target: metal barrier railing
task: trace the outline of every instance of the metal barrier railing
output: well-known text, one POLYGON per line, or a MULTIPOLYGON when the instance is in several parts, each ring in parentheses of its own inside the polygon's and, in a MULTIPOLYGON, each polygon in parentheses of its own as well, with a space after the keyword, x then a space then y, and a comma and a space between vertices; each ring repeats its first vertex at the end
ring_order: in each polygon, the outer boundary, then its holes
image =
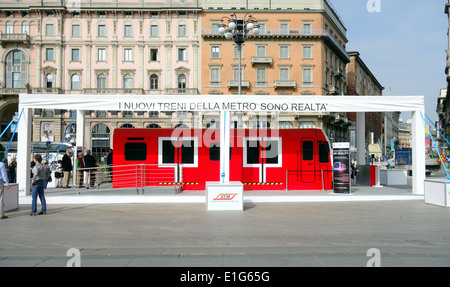
MULTIPOLYGON (((102 166, 103 167, 76 169, 76 172, 74 173, 77 190, 79 194, 82 187, 93 189, 100 189, 102 186, 106 188, 106 183, 111 183, 113 189, 122 188, 135 188, 137 194, 141 193, 144 194, 144 188, 149 187, 155 188, 173 186, 176 193, 181 192, 183 180, 183 165, 176 165, 140 164, 134 165, 102 166), (81 173, 83 174, 83 179, 79 178, 81 173)), ((321 180, 322 191, 325 191, 325 177, 333 177, 333 170, 323 169, 318 170, 286 170, 286 191, 289 191, 289 174, 294 173, 298 176, 302 176, 306 173, 314 173, 314 182, 319 175, 321 180)))
MULTIPOLYGON (((173 165, 142 164, 128 165, 106 166, 91 168, 82 168, 76 169, 74 176, 76 177, 75 181, 77 188, 79 194, 82 187, 89 189, 100 189, 101 186, 106 187, 106 183, 111 183, 111 188, 136 188, 136 193, 139 194, 139 190, 144 195, 144 187, 159 187, 161 182, 167 182, 178 183, 182 182, 182 166, 173 165)), ((179 193, 181 189, 181 184, 174 184, 175 191, 179 193)))
MULTIPOLYGON (((297 176, 301 175, 303 173, 320 173, 322 187, 322 191, 325 191, 324 174, 325 173, 330 173, 329 177, 330 176, 333 177, 333 170, 323 169, 319 169, 321 170, 286 170, 286 191, 290 190, 289 189, 289 173, 297 173, 297 176)), ((318 175, 314 174, 314 178, 315 177, 318 175)))

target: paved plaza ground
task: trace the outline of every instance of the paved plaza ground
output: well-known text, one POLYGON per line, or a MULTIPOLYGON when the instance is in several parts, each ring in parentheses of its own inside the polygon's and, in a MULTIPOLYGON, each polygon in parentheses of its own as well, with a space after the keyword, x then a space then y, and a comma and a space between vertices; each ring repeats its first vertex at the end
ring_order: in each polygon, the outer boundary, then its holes
POLYGON ((291 266, 365 266, 375 256, 366 252, 375 247, 381 254, 379 262, 381 266, 450 266, 450 209, 425 204, 423 200, 388 201, 270 203, 246 202, 244 212, 206 211, 204 203, 149 203, 48 205, 48 215, 29 216, 29 204, 20 204, 20 210, 8 213, 9 218, 0 222, 0 266, 65 266, 71 257, 66 255, 69 248, 76 248, 81 252, 80 263, 81 267, 96 266, 200 266, 266 267, 291 266))

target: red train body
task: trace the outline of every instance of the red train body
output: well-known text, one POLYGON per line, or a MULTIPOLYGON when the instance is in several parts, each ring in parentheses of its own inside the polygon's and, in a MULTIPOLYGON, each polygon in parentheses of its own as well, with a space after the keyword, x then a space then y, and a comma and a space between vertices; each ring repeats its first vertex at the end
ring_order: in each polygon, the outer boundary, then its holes
MULTIPOLYGON (((113 139, 114 143, 113 172, 113 187, 131 187, 181 184, 184 190, 204 190, 207 181, 220 181, 220 142, 218 129, 115 129, 113 139), (129 180, 125 180, 121 174, 128 174, 129 180)), ((330 145, 324 133, 319 129, 232 129, 230 133, 230 181, 239 181, 243 183, 245 190, 332 190, 332 162, 330 154, 330 145)))

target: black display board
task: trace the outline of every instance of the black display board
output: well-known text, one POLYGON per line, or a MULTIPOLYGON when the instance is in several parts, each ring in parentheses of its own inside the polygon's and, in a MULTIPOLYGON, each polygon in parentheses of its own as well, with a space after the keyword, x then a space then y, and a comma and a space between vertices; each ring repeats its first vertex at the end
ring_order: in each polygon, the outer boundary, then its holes
POLYGON ((350 143, 345 142, 343 143, 333 143, 333 164, 334 186, 333 184, 334 193, 343 193, 350 194, 351 192, 350 177, 351 173, 350 158, 350 143))

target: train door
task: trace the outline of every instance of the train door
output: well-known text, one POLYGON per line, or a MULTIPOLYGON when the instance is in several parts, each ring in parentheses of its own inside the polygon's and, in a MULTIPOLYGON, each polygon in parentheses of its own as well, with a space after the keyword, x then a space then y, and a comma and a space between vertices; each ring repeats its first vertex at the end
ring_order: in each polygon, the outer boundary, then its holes
POLYGON ((281 174, 281 169, 274 170, 273 168, 280 167, 282 166, 281 138, 273 137, 258 137, 254 138, 250 137, 251 138, 244 138, 243 165, 244 167, 243 182, 249 184, 262 184, 279 183, 282 181, 281 174))
POLYGON ((174 182, 179 183, 181 182, 186 183, 193 183, 198 181, 198 139, 193 137, 159 137, 159 165, 163 167, 168 166, 172 167, 174 171, 174 182))
POLYGON ((316 170, 314 154, 315 153, 314 149, 315 143, 314 138, 302 138, 301 142, 300 153, 300 160, 299 158, 300 166, 299 175, 302 183, 314 183, 316 176, 316 170))

